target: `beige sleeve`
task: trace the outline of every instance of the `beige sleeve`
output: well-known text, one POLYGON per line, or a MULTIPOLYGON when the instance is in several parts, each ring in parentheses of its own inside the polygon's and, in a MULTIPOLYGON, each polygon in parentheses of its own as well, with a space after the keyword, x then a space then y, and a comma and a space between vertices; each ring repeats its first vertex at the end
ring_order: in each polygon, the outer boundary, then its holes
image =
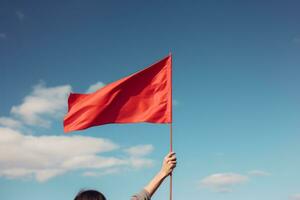
POLYGON ((150 200, 151 198, 149 194, 146 190, 141 190, 140 192, 136 194, 131 197, 131 200, 150 200))

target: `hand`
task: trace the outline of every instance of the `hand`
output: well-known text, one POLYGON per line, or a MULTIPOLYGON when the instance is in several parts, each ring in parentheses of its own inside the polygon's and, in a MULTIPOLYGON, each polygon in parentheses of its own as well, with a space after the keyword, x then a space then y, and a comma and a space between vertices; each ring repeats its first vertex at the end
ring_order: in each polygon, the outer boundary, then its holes
POLYGON ((170 152, 169 155, 168 153, 164 159, 161 170, 156 174, 156 175, 149 183, 144 189, 149 193, 150 197, 154 194, 157 189, 166 177, 171 174, 176 166, 177 162, 176 160, 176 156, 174 152, 170 152))
POLYGON ((162 167, 160 173, 161 171, 161 174, 165 177, 171 174, 176 166, 177 162, 177 161, 176 157, 175 152, 171 152, 169 153, 165 156, 165 157, 163 161, 162 167))

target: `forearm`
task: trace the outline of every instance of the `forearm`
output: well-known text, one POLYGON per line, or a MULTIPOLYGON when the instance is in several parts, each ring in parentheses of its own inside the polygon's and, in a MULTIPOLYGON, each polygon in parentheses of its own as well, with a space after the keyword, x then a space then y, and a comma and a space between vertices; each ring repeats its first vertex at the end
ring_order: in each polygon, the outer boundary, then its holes
POLYGON ((164 159, 163 164, 161 169, 149 183, 144 189, 149 195, 151 197, 155 192, 167 176, 171 174, 173 170, 176 166, 176 157, 174 152, 171 152, 167 154, 167 155, 164 159))
POLYGON ((144 189, 149 193, 150 197, 154 194, 157 189, 161 184, 167 176, 164 172, 160 171, 161 172, 158 172, 155 176, 144 189))

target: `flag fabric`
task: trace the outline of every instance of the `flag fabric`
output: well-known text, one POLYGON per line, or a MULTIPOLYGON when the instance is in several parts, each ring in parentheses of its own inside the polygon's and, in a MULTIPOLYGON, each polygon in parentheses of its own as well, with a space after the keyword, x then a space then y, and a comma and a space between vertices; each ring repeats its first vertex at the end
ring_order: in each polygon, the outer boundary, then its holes
POLYGON ((172 72, 172 61, 171 54, 163 59, 139 72, 138 72, 107 85, 93 93, 87 94, 70 93, 68 100, 68 112, 64 118, 64 131, 67 132, 86 129, 93 126, 97 126, 112 123, 136 123, 140 122, 159 123, 172 123, 172 72))

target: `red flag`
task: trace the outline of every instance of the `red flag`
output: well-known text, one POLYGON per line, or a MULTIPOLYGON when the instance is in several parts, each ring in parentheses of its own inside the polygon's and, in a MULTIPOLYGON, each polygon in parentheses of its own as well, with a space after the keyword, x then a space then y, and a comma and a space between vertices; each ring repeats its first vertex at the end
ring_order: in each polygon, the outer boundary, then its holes
POLYGON ((81 94, 71 93, 68 100, 68 112, 64 119, 64 131, 67 132, 86 129, 90 127, 95 126, 112 123, 135 123, 139 122, 160 123, 172 123, 171 112, 172 112, 171 81, 171 69, 172 65, 171 54, 165 58, 145 69, 129 76, 109 84, 93 93, 87 94, 81 94))

